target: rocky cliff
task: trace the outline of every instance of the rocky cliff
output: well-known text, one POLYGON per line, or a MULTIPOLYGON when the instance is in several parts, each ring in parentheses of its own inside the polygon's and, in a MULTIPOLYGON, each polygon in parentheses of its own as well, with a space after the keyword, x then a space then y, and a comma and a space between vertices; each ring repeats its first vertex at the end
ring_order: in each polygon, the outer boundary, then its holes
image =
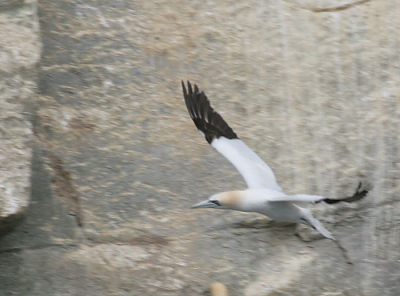
MULTIPOLYGON (((226 284, 230 295, 397 295, 400 288, 399 216, 400 156, 398 131, 400 127, 400 3, 394 0, 328 1, 116 1, 38 0, 42 56, 37 78, 39 92, 31 111, 22 111, 33 103, 35 84, 30 71, 37 60, 37 24, 29 13, 36 2, 14 1, 0 12, 1 40, 6 53, 7 68, 23 69, 1 77, 1 83, 9 85, 2 92, 19 98, 17 107, 9 98, 4 108, 15 108, 15 124, 0 116, 0 134, 22 123, 19 139, 0 148, 8 153, 29 135, 29 119, 33 124, 34 139, 23 154, 33 149, 32 163, 23 167, 25 184, 31 168, 31 203, 24 221, 0 240, 0 294, 10 295, 205 295, 209 284, 216 281, 226 284), (245 184, 234 168, 207 144, 197 132, 186 111, 180 88, 180 79, 189 79, 199 85, 238 135, 272 167, 282 188, 288 193, 308 193, 337 198, 351 195, 360 180, 373 185, 373 189, 365 200, 355 204, 334 206, 316 205, 313 212, 339 240, 344 249, 305 228, 299 229, 304 239, 294 236, 295 226, 275 223, 260 215, 207 210, 191 211, 189 206, 219 191, 244 188, 245 184), (24 117, 24 112, 33 113, 32 118, 24 117), (23 20, 18 18, 23 12, 28 14, 23 20)), ((5 186, 3 180, 11 170, 4 167, 0 173, 0 186, 5 186)))

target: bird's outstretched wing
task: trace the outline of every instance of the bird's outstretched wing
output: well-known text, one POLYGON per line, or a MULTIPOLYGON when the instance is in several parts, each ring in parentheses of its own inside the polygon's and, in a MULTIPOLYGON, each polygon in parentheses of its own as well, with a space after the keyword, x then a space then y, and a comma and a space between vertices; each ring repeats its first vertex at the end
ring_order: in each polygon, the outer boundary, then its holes
POLYGON ((212 146, 233 164, 243 177, 249 188, 265 188, 279 191, 283 191, 277 183, 273 172, 269 166, 242 141, 238 138, 236 134, 219 114, 211 107, 208 99, 204 92, 200 92, 196 84, 193 89, 189 81, 187 83, 187 90, 183 81, 182 82, 183 94, 188 111, 197 128, 202 132, 208 143, 212 146))
POLYGON ((289 201, 287 202, 304 203, 317 203, 324 202, 328 204, 334 204, 342 202, 351 203, 356 202, 363 199, 368 193, 371 189, 371 185, 364 186, 360 181, 355 192, 352 196, 336 199, 327 198, 322 196, 314 195, 300 194, 294 195, 276 194, 272 194, 266 190, 261 189, 259 190, 248 190, 253 196, 257 194, 265 198, 270 202, 284 202, 289 201))

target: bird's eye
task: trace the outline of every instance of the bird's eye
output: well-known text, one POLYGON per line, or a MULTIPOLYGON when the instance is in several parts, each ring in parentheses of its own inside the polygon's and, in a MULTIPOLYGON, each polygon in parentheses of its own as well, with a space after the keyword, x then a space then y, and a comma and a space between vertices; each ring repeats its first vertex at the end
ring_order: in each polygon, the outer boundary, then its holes
POLYGON ((218 206, 222 206, 221 205, 218 200, 210 200, 211 203, 213 203, 218 206))
POLYGON ((300 219, 304 224, 309 225, 310 223, 304 218, 300 218, 300 219))

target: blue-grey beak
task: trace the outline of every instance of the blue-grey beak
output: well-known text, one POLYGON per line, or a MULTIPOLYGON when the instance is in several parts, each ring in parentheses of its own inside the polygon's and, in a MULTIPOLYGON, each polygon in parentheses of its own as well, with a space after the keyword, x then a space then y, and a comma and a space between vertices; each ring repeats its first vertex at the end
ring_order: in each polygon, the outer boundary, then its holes
POLYGON ((208 200, 204 200, 206 201, 203 201, 192 206, 192 208, 215 208, 219 206, 219 203, 215 201, 208 200))

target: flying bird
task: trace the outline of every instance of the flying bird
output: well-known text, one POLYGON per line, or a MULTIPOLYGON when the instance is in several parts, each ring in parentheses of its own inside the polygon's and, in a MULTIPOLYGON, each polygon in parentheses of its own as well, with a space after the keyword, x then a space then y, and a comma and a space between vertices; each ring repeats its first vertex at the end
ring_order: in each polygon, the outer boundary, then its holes
POLYGON ((192 88, 191 82, 187 81, 187 88, 182 80, 183 95, 189 114, 198 130, 202 133, 208 143, 232 163, 242 176, 247 184, 248 188, 244 190, 235 190, 214 194, 206 200, 192 206, 192 208, 205 208, 228 209, 246 212, 255 212, 263 214, 277 221, 300 223, 310 226, 327 238, 334 240, 334 236, 314 217, 308 207, 311 204, 322 202, 330 204, 341 202, 352 202, 360 200, 369 192, 362 188, 360 182, 354 195, 341 199, 331 199, 316 195, 300 194, 291 195, 285 194, 277 182, 274 174, 270 167, 254 152, 243 142, 221 116, 212 108, 208 99, 204 92, 199 90, 196 84, 192 88))

